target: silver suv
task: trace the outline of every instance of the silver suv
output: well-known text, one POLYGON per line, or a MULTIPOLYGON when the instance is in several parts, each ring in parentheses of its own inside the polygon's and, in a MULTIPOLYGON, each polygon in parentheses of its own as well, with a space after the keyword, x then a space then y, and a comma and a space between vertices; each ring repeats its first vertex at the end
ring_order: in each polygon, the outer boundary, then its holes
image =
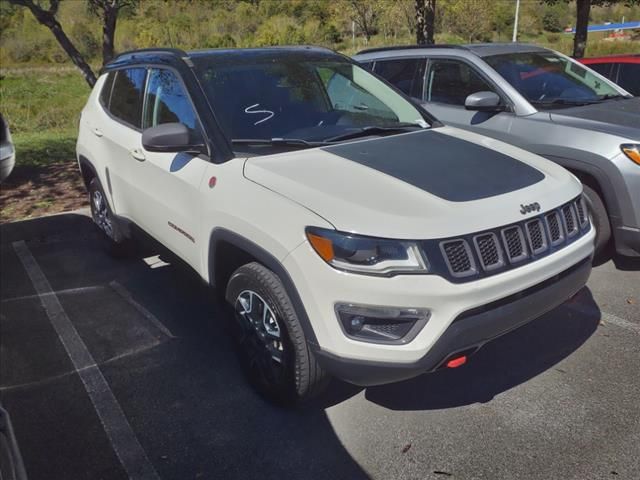
POLYGON ((617 253, 629 256, 640 256, 640 98, 636 98, 598 73, 555 51, 531 45, 517 44, 477 44, 464 46, 396 47, 366 50, 357 54, 354 58, 410 96, 419 100, 428 111, 447 124, 499 139, 541 155, 567 168, 583 182, 597 230, 596 252, 603 253, 612 240, 617 253))

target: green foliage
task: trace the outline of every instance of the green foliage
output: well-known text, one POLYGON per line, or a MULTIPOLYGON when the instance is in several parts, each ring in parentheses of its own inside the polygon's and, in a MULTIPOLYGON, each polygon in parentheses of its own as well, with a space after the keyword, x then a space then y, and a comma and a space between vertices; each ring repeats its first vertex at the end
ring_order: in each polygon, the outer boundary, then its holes
POLYGON ((66 67, 39 68, 3 71, 0 81, 0 108, 8 123, 13 134, 28 132, 54 131, 71 130, 77 127, 80 112, 85 103, 90 89, 75 69, 66 67))
POLYGON ((44 166, 52 163, 59 162, 73 161, 75 158, 75 152, 77 135, 77 131, 73 130, 63 130, 61 131, 49 131, 26 133, 21 133, 13 135, 13 139, 16 150, 16 161, 19 166, 44 166))

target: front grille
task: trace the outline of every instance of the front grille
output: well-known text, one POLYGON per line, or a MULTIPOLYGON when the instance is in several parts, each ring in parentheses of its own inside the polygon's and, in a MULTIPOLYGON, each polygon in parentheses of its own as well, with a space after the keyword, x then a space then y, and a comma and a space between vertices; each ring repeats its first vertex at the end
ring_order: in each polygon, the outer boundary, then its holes
POLYGON ((543 252, 547 249, 547 241, 542 222, 540 219, 536 219, 526 223, 526 230, 529 243, 532 254, 536 255, 543 252))
POLYGON ((501 250, 497 236, 493 233, 487 233, 474 237, 474 243, 481 263, 485 270, 490 270, 498 268, 504 264, 501 250))
POLYGON ((457 277, 471 275, 475 273, 475 266, 472 254, 467 242, 464 240, 460 239, 441 243, 441 249, 444 255, 451 274, 457 277))
POLYGON ((590 229, 588 213, 584 199, 580 197, 554 210, 530 219, 490 231, 486 231, 457 238, 426 241, 423 243, 427 257, 431 259, 438 253, 442 259, 433 264, 434 272, 440 271, 455 282, 469 281, 475 278, 490 275, 528 263, 562 248, 580 237, 590 229))
POLYGON ((567 236, 570 237, 574 236, 578 231, 578 225, 575 213, 570 203, 562 207, 562 211, 565 228, 567 236))
POLYGON ((526 258, 527 254, 524 237, 520 226, 514 226, 502 230, 502 236, 505 243, 508 258, 512 263, 520 261, 526 258))

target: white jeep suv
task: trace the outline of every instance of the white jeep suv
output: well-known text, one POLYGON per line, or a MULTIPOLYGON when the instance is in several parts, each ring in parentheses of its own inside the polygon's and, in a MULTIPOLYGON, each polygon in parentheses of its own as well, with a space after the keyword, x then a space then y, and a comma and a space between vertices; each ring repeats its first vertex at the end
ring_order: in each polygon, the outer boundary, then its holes
POLYGON ((121 248, 138 228, 153 237, 187 263, 229 303, 240 360, 253 386, 269 398, 284 403, 299 401, 318 391, 330 374, 361 386, 389 383, 445 367, 459 367, 483 344, 537 317, 565 301, 584 286, 590 273, 594 234, 579 181, 561 167, 525 151, 490 138, 443 125, 400 92, 342 55, 316 46, 186 52, 165 48, 124 53, 105 67, 82 113, 77 149, 80 170, 89 191, 93 217, 112 249, 121 248))

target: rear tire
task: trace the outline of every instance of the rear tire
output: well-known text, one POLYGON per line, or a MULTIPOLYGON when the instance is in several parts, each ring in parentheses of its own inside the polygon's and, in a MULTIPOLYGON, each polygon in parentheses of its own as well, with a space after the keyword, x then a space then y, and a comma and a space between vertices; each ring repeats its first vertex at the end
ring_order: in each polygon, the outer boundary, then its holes
POLYGON ((607 210, 601 198, 597 192, 587 185, 583 185, 584 193, 588 201, 589 209, 596 232, 596 236, 594 242, 594 258, 598 261, 609 255, 610 251, 611 233, 612 233, 607 210))
POLYGON ((97 177, 94 177, 89 184, 89 199, 93 221, 100 233, 101 242, 104 250, 110 255, 116 257, 120 257, 127 256, 132 251, 132 241, 125 236, 120 225, 114 215, 110 207, 105 194, 97 177))
POLYGON ((226 288, 226 299, 234 311, 233 334, 242 368, 252 387, 269 400, 280 405, 293 405, 304 401, 321 392, 330 379, 317 362, 307 343, 299 320, 285 289, 277 275, 259 263, 253 262, 238 268, 232 275, 226 288))

